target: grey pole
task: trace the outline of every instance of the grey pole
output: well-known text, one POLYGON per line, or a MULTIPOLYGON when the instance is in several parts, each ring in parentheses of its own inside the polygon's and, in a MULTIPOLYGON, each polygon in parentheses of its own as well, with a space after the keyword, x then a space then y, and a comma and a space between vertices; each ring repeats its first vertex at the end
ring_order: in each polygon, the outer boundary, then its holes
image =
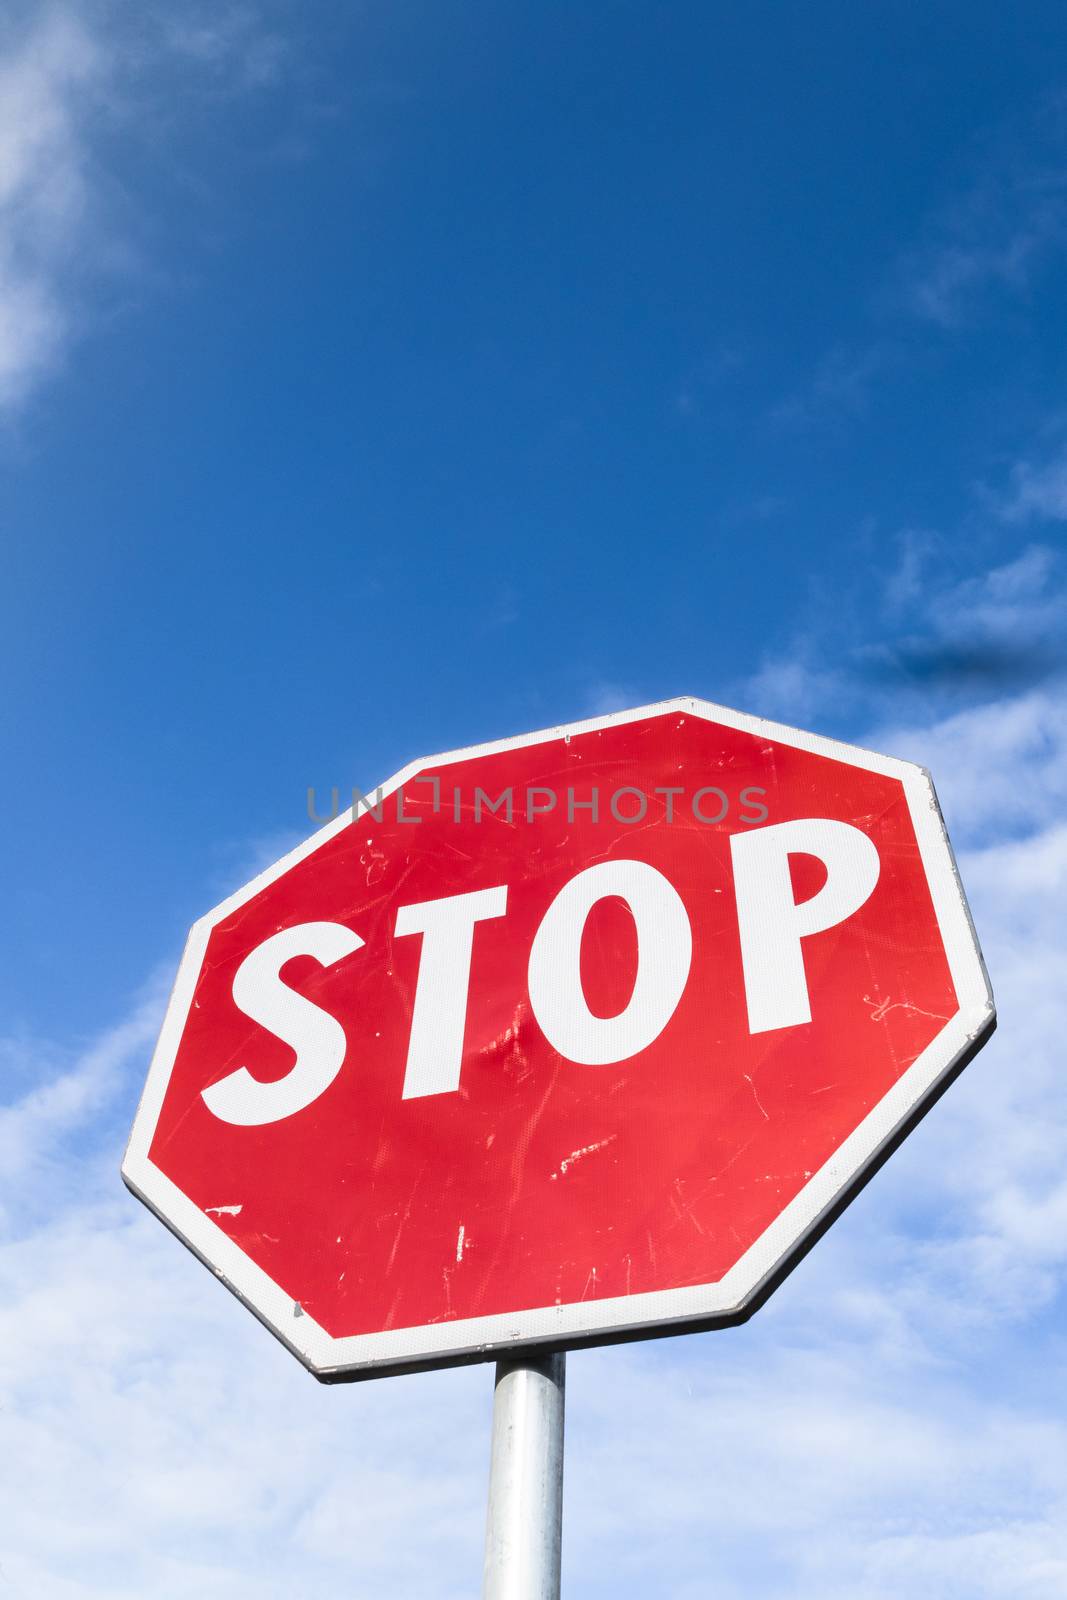
POLYGON ((483 1600, 559 1600, 560 1584, 565 1376, 565 1355, 500 1361, 496 1368, 483 1600))

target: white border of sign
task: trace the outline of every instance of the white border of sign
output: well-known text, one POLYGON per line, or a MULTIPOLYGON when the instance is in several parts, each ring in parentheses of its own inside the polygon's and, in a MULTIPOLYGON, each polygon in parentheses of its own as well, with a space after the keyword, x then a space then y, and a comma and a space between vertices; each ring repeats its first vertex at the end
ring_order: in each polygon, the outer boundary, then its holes
POLYGON ((423 770, 648 718, 677 714, 694 716, 897 779, 904 789, 960 1009, 922 1054, 728 1273, 716 1283, 580 1303, 551 1306, 336 1339, 310 1317, 151 1161, 148 1154, 212 927, 348 826, 354 817, 350 808, 198 921, 191 929, 121 1169, 125 1183, 317 1377, 328 1383, 499 1357, 518 1348, 566 1349, 733 1324, 751 1315, 902 1139, 992 1032, 996 1021, 991 989, 929 773, 922 767, 695 699, 679 698, 417 760, 381 787, 386 798, 423 770))

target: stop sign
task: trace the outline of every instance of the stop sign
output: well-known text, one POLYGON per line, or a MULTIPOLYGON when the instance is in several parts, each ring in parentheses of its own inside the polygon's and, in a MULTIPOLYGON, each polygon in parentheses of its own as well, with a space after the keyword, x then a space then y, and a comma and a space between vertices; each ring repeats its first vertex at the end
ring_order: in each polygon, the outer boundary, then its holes
POLYGON ((415 762, 195 924, 189 938, 122 1170, 127 1183, 321 1379, 332 1380, 492 1356, 517 1345, 561 1348, 738 1321, 751 1312, 991 1032, 992 997, 930 781, 923 768, 685 698, 415 762))

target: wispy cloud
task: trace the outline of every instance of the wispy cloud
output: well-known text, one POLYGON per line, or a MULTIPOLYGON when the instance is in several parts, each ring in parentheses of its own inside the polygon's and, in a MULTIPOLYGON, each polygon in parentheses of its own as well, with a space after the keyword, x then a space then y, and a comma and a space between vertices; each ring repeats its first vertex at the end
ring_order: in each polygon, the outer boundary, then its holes
POLYGON ((950 237, 915 254, 906 264, 904 290, 907 304, 916 315, 949 330, 960 327, 983 294, 995 288, 1017 293, 1026 290, 1040 263, 1063 241, 1065 222, 1062 200, 1046 197, 1043 203, 1036 204, 1031 215, 1020 218, 1015 224, 988 216, 979 205, 958 238, 950 237), (983 228, 989 228, 993 237, 983 237, 983 228))
MULTIPOLYGON (((154 994, 140 1003, 130 1015, 94 1042, 66 1069, 45 1077, 20 1098, 0 1107, 0 1168, 8 1194, 39 1195, 45 1185, 52 1186, 63 1140, 99 1116, 122 1082, 122 1074, 134 1058, 142 1063, 161 1021, 163 996, 157 983, 154 994)), ((32 1054, 32 1047, 22 1046, 23 1053, 32 1054)))
POLYGON ((484 604, 481 612, 480 623, 481 631, 489 633, 501 632, 509 628, 519 619, 521 612, 519 597, 513 585, 503 584, 498 586, 493 594, 484 604))
POLYGON ((979 310, 986 297, 994 293, 1024 294, 1050 259, 1067 245, 1067 184, 1063 162, 1067 137, 1060 106, 1044 105, 1033 119, 1022 145, 1006 139, 990 153, 968 189, 956 196, 928 226, 926 238, 904 255, 895 271, 903 307, 917 317, 947 330, 959 328, 979 310))
POLYGON ((773 422, 802 425, 842 423, 863 413, 876 395, 878 385, 896 372, 914 367, 918 348, 927 360, 947 338, 961 338, 999 303, 1024 304, 1044 273, 1067 249, 1067 102, 1053 99, 1036 108, 1020 130, 997 129, 954 193, 915 225, 911 241, 885 262, 878 276, 861 288, 859 309, 870 331, 827 351, 815 362, 807 380, 770 411, 773 422))
POLYGON ((950 819, 971 829, 975 836, 1009 838, 1020 832, 1049 826, 1067 810, 1067 702, 1057 688, 1044 688, 980 703, 936 722, 936 736, 922 725, 913 702, 900 707, 900 721, 883 723, 879 736, 890 752, 921 760, 932 768, 950 819))
POLYGON ((168 15, 161 20, 162 41, 165 48, 211 70, 219 82, 227 82, 239 89, 253 89, 272 85, 278 80, 288 53, 286 38, 266 22, 261 11, 252 5, 232 4, 218 6, 199 12, 187 8, 183 16, 168 15))
POLYGON ((205 11, 191 5, 181 20, 165 17, 153 6, 130 12, 116 6, 70 0, 42 9, 14 10, 0 32, 0 414, 12 415, 62 363, 73 343, 92 322, 93 291, 122 258, 131 259, 110 201, 123 188, 116 141, 107 137, 120 127, 128 138, 138 105, 173 97, 180 104, 191 71, 245 90, 272 84, 284 57, 281 42, 253 6, 224 5, 205 11))
POLYGON ((832 350, 818 362, 814 373, 802 388, 789 395, 771 410, 771 422, 796 427, 814 423, 820 424, 857 417, 866 410, 875 386, 896 359, 890 344, 881 339, 859 348, 842 347, 832 350))
POLYGON ((1000 503, 999 510, 1005 521, 1012 523, 1028 523, 1036 521, 1067 522, 1067 449, 1062 449, 1038 462, 1027 460, 1018 462, 1012 470, 1010 488, 1000 503))
POLYGON ((586 691, 580 714, 586 717, 601 716, 642 704, 642 700, 640 692, 616 682, 600 680, 591 684, 586 691))
POLYGON ((785 649, 770 653, 736 691, 749 703, 787 720, 807 717, 834 728, 873 717, 887 698, 927 719, 1029 689, 1057 677, 1067 663, 1067 576, 1059 552, 1035 542, 979 574, 960 577, 957 542, 928 533, 907 532, 895 541, 886 541, 887 559, 880 564, 868 560, 856 563, 851 597, 844 581, 830 598, 817 596, 809 604, 809 617, 785 649))
MULTIPOLYGON (((858 648, 853 655, 858 665, 878 683, 896 682, 901 688, 943 695, 971 696, 1024 688, 1057 673, 1067 655, 1067 594, 1061 562, 1050 548, 1032 544, 1013 559, 978 576, 950 582, 935 566, 908 606, 898 610, 898 616, 912 627, 858 648)), ((910 554, 905 552, 902 569, 906 572, 910 554)), ((894 580, 898 594, 902 579, 894 580)))
POLYGON ((108 54, 76 15, 54 12, 43 16, 0 55, 0 408, 15 405, 55 365, 71 331, 71 310, 64 286, 78 243, 90 226, 91 198, 90 154, 84 124, 104 96, 110 65, 108 54))

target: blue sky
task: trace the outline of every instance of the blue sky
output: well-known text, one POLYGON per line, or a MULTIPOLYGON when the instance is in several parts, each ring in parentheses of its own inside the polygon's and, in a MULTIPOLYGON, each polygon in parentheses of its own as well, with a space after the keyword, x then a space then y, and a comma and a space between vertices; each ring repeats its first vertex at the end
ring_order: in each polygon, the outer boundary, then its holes
POLYGON ((117 1162, 188 923, 307 831, 306 788, 374 784, 418 754, 690 692, 928 762, 938 784, 1001 1006, 999 1036, 769 1307, 746 1330, 572 1359, 566 1546, 568 1592, 588 1596, 1060 1597, 1067 1589, 1067 1425, 1048 1397, 1063 1393, 1067 1119, 1063 1096, 1067 585, 1067 21, 1060 7, 638 4, 113 4, 8 5, 0 25, 0 668, 9 824, 0 846, 7 913, 0 976, 0 1434, 10 1475, 0 1478, 0 1576, 38 1597, 472 1594, 478 1585, 489 1396, 484 1370, 322 1392, 118 1189, 117 1162))

